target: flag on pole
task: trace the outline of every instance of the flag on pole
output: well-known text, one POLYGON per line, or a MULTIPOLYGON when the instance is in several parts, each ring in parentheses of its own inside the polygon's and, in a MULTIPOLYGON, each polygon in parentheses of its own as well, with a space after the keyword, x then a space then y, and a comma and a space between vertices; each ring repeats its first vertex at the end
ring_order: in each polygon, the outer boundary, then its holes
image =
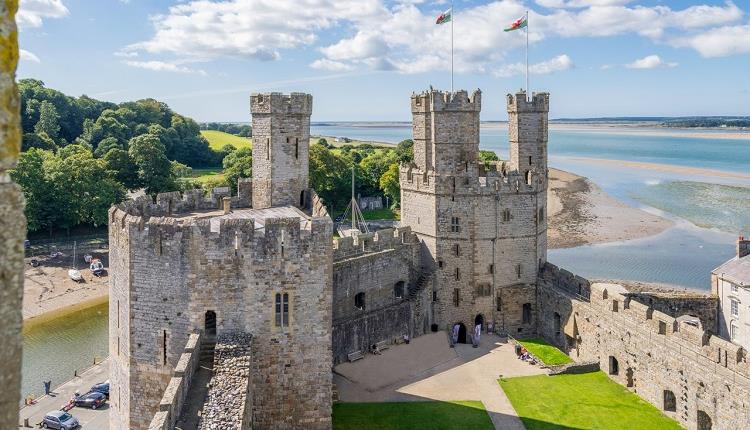
POLYGON ((504 29, 505 33, 506 32, 517 30, 523 28, 527 26, 528 20, 526 15, 525 15, 513 22, 509 27, 504 29))
POLYGON ((437 21, 436 19, 436 24, 441 25, 439 24, 444 24, 450 22, 452 19, 452 8, 450 8, 438 16, 437 21))

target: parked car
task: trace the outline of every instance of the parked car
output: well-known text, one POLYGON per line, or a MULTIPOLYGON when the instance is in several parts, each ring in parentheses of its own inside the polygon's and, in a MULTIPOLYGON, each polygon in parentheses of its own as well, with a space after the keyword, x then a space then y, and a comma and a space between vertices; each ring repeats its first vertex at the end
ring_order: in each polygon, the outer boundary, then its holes
POLYGON ((91 387, 90 391, 97 392, 101 393, 105 395, 108 400, 109 398, 110 384, 108 381, 106 382, 96 384, 91 387))
POLYGON ((106 398, 105 394, 96 391, 92 391, 80 396, 76 397, 74 401, 74 405, 78 407, 85 407, 90 408, 94 410, 102 406, 106 402, 106 398))
POLYGON ((78 420, 70 414, 66 412, 58 410, 47 413, 44 418, 41 427, 59 430, 71 430, 79 428, 80 424, 78 420))

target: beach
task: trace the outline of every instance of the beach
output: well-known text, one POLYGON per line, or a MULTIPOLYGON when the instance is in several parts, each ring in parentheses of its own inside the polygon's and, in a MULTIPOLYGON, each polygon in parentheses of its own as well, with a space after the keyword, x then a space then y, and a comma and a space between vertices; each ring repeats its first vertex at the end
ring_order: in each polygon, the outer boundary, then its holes
POLYGON ((550 249, 575 247, 583 245, 635 239, 657 234, 672 226, 671 221, 627 205, 612 197, 586 178, 559 169, 549 169, 550 177, 548 193, 548 245, 550 249))

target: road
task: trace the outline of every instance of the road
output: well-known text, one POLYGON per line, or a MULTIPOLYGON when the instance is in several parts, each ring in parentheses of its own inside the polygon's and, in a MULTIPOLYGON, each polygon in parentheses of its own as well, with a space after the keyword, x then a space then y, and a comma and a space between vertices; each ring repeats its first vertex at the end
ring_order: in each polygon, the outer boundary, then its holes
MULTIPOLYGON (((40 397, 35 404, 23 407, 20 411, 20 418, 19 429, 29 428, 24 426, 24 419, 28 418, 30 426, 36 428, 47 412, 59 409, 69 400, 76 391, 82 394, 86 393, 92 385, 109 379, 109 361, 105 360, 101 363, 88 369, 79 376, 52 390, 50 395, 40 397)), ((109 403, 102 408, 95 410, 77 407, 68 411, 81 422, 82 429, 105 430, 109 429, 109 403)))

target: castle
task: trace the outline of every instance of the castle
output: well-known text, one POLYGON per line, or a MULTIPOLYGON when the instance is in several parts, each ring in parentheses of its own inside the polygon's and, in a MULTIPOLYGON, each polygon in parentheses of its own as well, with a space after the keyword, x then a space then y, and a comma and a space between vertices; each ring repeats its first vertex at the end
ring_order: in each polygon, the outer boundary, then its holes
POLYGON ((510 161, 486 163, 478 161, 481 93, 430 91, 412 95, 414 160, 400 167, 402 227, 334 239, 332 221, 308 179, 309 128, 313 97, 306 94, 252 94, 251 105, 254 136, 253 178, 240 180, 235 197, 228 188, 217 188, 207 197, 200 191, 159 194, 155 202, 146 196, 110 209, 110 344, 112 392, 110 428, 168 430, 196 413, 196 397, 201 416, 196 428, 325 429, 332 427, 332 366, 367 352, 372 346, 459 325, 459 342, 466 342, 468 329, 480 323, 486 330, 516 336, 542 336, 580 361, 596 363, 618 381, 691 429, 732 428, 733 422, 750 422, 750 370, 745 349, 711 335, 717 324, 715 297, 681 297, 629 291, 619 285, 593 284, 546 262, 547 119, 550 97, 545 93, 508 95, 510 161), (198 363, 208 353, 214 367, 206 392, 196 395, 198 363))

